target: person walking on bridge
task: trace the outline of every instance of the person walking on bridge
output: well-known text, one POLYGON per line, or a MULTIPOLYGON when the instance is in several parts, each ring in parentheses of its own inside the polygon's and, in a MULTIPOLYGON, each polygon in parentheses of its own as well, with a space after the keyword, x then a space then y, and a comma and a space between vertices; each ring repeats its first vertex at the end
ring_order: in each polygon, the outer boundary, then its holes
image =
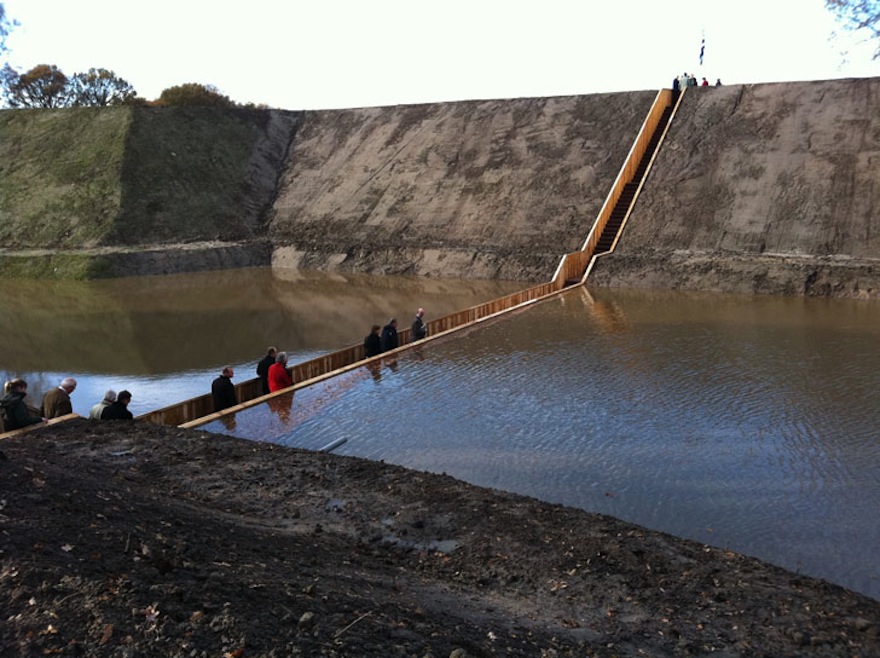
POLYGON ((263 395, 270 393, 268 375, 270 367, 275 363, 277 351, 275 347, 269 347, 266 356, 257 364, 256 372, 261 381, 263 395))
POLYGON ((423 308, 419 308, 417 311, 411 326, 410 341, 413 342, 425 338, 427 333, 427 328, 424 322, 423 317, 425 312, 423 308))
POLYGON ((26 427, 30 425, 44 422, 43 418, 31 415, 24 401, 27 393, 27 383, 22 379, 16 378, 7 383, 4 394, 0 401, 0 408, 3 412, 3 423, 0 427, 0 431, 10 431, 26 427))
POLYGON ((293 380, 291 372, 287 367, 288 357, 286 352, 279 352, 276 357, 276 362, 269 368, 268 375, 268 382, 270 393, 287 388, 293 385, 293 380))
POLYGON ((100 420, 103 412, 109 405, 116 401, 117 395, 115 391, 109 388, 105 393, 103 399, 92 407, 89 413, 89 418, 95 420, 100 420))
POLYGON ((382 330, 381 339, 381 348, 382 352, 386 352, 398 348, 397 319, 392 317, 382 330))
POLYGON ((233 367, 227 366, 222 369, 221 373, 212 383, 212 395, 214 407, 214 411, 217 412, 237 404, 234 385, 232 384, 231 380, 234 375, 233 367))
POLYGON ((380 332, 381 326, 377 324, 372 325, 370 333, 364 338, 364 355, 366 359, 377 355, 381 353, 381 340, 379 332, 380 332))
POLYGON ((127 409, 133 395, 128 390, 123 390, 118 393, 116 400, 104 409, 101 415, 101 420, 133 420, 133 413, 127 409))

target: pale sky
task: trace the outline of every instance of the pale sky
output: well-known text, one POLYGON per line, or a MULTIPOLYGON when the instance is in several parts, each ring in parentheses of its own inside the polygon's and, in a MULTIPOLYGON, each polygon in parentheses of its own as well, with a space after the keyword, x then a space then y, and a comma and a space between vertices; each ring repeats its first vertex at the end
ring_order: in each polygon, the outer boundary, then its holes
POLYGON ((462 100, 556 96, 652 89, 671 86, 672 78, 685 71, 729 84, 880 76, 880 61, 872 61, 873 44, 857 44, 846 34, 830 39, 837 26, 822 0, 632 0, 625 2, 570 0, 258 0, 234 3, 198 0, 155 0, 135 3, 124 0, 3 0, 9 17, 20 22, 7 41, 9 63, 21 73, 38 64, 54 64, 69 76, 93 67, 109 69, 130 83, 143 98, 156 99, 164 88, 190 82, 213 85, 234 100, 293 110, 347 108, 462 100), (705 57, 700 67, 699 50, 705 36, 705 57), (848 62, 840 52, 849 47, 848 62))

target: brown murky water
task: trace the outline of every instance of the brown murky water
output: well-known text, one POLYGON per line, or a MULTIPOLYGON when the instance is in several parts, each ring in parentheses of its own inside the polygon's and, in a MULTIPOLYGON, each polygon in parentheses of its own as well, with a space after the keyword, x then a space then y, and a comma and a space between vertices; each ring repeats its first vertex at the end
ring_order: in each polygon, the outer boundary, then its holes
MULTIPOLYGON (((314 449, 344 440, 335 451, 450 474, 471 482, 609 514, 656 529, 754 555, 793 570, 826 578, 880 599, 880 516, 880 304, 853 301, 704 295, 675 292, 576 290, 512 316, 455 336, 370 371, 362 368, 264 408, 256 408, 205 429, 314 449)), ((0 368, 50 385, 63 373, 86 381, 74 394, 80 411, 95 402, 106 385, 134 390, 139 411, 204 392, 218 367, 229 361, 247 378, 267 343, 292 351, 295 361, 360 341, 369 325, 395 313, 405 321, 419 304, 436 316, 518 289, 523 285, 294 274, 287 279, 260 270, 85 284, 26 283, 0 310, 0 368)))

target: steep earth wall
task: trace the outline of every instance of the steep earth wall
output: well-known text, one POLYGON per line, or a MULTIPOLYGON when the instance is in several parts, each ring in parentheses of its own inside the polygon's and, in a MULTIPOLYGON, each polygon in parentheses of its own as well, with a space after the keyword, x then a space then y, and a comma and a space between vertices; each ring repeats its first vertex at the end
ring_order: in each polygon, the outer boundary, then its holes
MULTIPOLYGON (((202 108, 128 108, 0 112, 0 276, 92 277, 268 264, 284 267, 427 276, 547 281, 564 253, 580 249, 656 94, 648 91, 584 96, 447 103, 302 113, 202 108)), ((588 280, 592 286, 675 287, 740 292, 877 297, 880 290, 880 144, 879 79, 869 79, 697 88, 686 92, 615 253, 600 259, 588 280)))
POLYGON ((299 113, 264 110, 217 108, 159 108, 117 107, 52 110, 8 110, 0 112, 0 274, 7 276, 87 278, 265 264, 270 262, 264 221, 273 200, 299 118, 299 113))
POLYGON ((593 286, 689 288, 724 291, 880 298, 880 78, 867 79, 699 88, 687 90, 614 254, 600 258, 588 281, 593 286))
POLYGON ((563 254, 580 248, 656 95, 655 91, 585 96, 435 104, 306 113, 296 139, 291 162, 272 212, 271 229, 275 265, 429 276, 549 281, 563 254))

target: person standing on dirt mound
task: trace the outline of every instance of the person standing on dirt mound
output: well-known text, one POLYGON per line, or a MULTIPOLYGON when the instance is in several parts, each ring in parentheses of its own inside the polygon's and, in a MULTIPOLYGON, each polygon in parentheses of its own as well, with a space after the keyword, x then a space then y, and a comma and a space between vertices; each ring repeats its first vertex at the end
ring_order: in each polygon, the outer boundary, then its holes
POLYGON ((256 373, 261 380, 262 388, 263 395, 270 393, 268 378, 268 372, 270 367, 275 363, 277 351, 275 347, 269 347, 266 356, 257 364, 256 373))
POLYGON ((0 410, 2 410, 3 422, 0 426, 0 431, 10 431, 26 427, 30 425, 44 422, 43 418, 31 415, 24 401, 27 391, 27 384, 24 380, 16 378, 7 383, 4 389, 5 393, 0 400, 0 410))
POLYGON ((423 317, 425 312, 423 308, 419 308, 415 316, 411 326, 411 333, 410 340, 413 342, 425 338, 427 333, 427 328, 424 322, 423 317))
POLYGON ((381 348, 382 352, 386 352, 398 348, 397 319, 392 317, 387 325, 382 329, 381 342, 381 348))
POLYGON ((214 411, 217 412, 237 404, 234 385, 232 384, 231 380, 234 375, 233 367, 227 366, 222 369, 221 373, 212 383, 212 395, 214 407, 214 411))
POLYGON ((293 380, 291 372, 287 367, 288 357, 286 352, 279 352, 276 357, 276 362, 268 369, 268 382, 270 393, 287 388, 293 385, 293 380))
POLYGON ((40 412, 42 417, 48 419, 55 418, 73 413, 70 396, 77 386, 76 380, 71 377, 66 377, 58 387, 47 392, 43 397, 42 404, 40 412))

